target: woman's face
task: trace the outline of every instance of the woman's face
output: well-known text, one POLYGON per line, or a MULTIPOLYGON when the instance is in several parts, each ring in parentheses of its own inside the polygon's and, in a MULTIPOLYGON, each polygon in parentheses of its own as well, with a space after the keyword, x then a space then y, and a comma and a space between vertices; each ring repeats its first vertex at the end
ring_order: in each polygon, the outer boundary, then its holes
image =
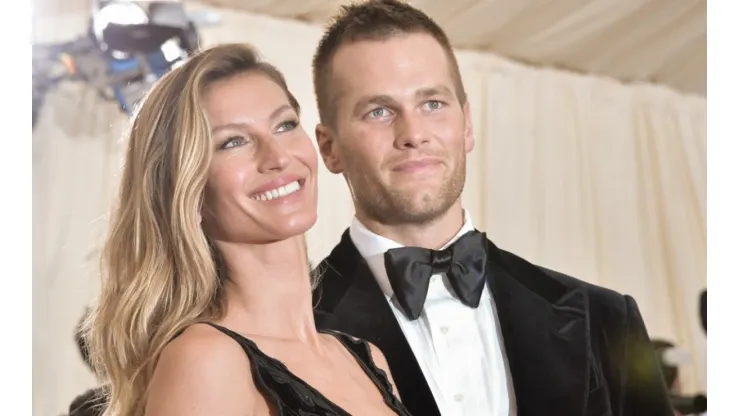
POLYGON ((306 232, 315 223, 317 216, 317 154, 308 136, 300 124, 298 114, 291 106, 287 96, 281 87, 267 76, 258 72, 250 72, 215 82, 205 92, 205 110, 212 129, 212 143, 214 151, 205 192, 202 218, 205 231, 214 240, 240 243, 263 244, 286 239, 306 232))

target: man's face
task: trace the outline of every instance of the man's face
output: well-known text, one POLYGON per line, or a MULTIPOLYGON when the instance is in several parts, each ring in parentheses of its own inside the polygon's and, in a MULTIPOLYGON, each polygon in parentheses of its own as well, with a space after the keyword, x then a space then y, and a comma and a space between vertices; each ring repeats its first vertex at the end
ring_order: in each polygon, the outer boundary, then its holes
POLYGON ((474 143, 467 104, 461 106, 447 54, 444 49, 433 37, 426 34, 410 34, 379 41, 362 41, 341 46, 333 58, 331 86, 337 100, 334 126, 317 126, 317 137, 324 162, 331 172, 344 173, 353 194, 358 214, 384 224, 417 224, 429 222, 445 213, 458 201, 464 185, 466 153, 472 150, 474 143))

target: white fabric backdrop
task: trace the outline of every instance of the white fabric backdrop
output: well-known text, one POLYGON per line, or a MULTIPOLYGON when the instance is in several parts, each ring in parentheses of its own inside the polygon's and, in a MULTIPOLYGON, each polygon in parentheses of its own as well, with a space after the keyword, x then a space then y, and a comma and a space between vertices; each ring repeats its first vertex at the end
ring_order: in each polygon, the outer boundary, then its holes
MULTIPOLYGON (((624 86, 610 80, 524 66, 489 55, 459 51, 458 55, 473 112, 477 146, 469 161, 465 202, 475 221, 500 246, 543 265, 635 296, 651 335, 670 339, 691 350, 694 362, 682 370, 682 381, 689 391, 706 389, 705 340, 698 323, 698 293, 706 284, 706 100, 647 85, 624 86)), ((34 311, 33 387, 34 415, 45 416, 63 413, 74 396, 95 383, 82 362, 73 339, 74 326, 98 288, 96 246, 100 240, 123 148, 120 139, 127 123, 114 104, 101 102, 93 92, 79 85, 65 85, 49 96, 40 121, 33 135, 33 263, 34 311)), ((290 87, 304 108, 303 123, 311 135, 317 118, 311 82, 310 60, 322 28, 233 11, 221 11, 222 24, 202 31, 205 46, 221 42, 250 42, 285 73, 290 87)), ((308 237, 312 261, 318 261, 330 251, 354 214, 345 181, 322 168, 320 175, 319 221, 308 237)), ((64 40, 83 31, 85 16, 63 16, 35 24, 35 38, 64 40)))

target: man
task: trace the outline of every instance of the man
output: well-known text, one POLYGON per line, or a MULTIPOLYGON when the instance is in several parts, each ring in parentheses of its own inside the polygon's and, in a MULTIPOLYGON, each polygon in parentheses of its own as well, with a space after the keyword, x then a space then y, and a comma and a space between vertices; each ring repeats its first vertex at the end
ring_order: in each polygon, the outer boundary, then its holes
POLYGON ((667 392, 635 300, 532 264, 500 249, 475 229, 461 202, 467 154, 474 146, 469 107, 455 58, 445 33, 426 15, 404 3, 388 0, 343 7, 321 41, 314 58, 314 80, 321 123, 316 129, 319 148, 327 169, 346 178, 354 200, 356 217, 330 255, 317 267, 323 278, 315 293, 317 326, 343 331, 373 342, 384 352, 402 400, 414 415, 671 415, 667 392))

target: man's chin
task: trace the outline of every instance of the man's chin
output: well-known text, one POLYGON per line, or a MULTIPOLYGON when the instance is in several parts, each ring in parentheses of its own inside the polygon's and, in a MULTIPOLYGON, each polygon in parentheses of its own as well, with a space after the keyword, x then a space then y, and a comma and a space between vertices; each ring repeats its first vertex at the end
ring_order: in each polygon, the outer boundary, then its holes
POLYGON ((408 199, 395 206, 395 215, 405 223, 414 223, 418 224, 430 222, 441 216, 450 208, 451 204, 444 202, 443 196, 425 195, 424 197, 408 199))

